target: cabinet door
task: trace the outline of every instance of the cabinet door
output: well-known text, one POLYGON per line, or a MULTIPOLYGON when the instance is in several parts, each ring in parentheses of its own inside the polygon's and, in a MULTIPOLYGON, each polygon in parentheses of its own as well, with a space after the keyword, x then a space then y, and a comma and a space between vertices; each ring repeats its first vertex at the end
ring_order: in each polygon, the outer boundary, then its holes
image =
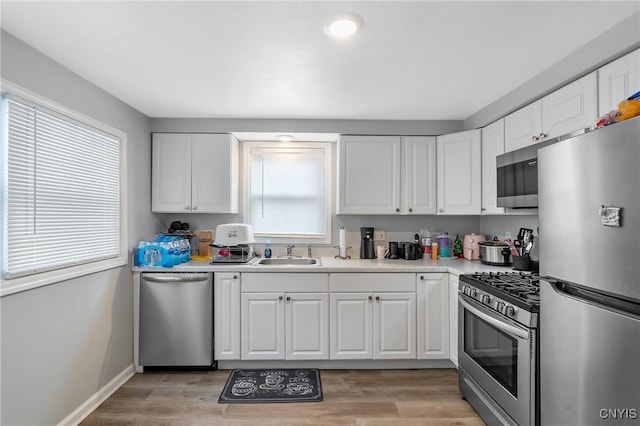
POLYGON ((596 71, 586 76, 569 84, 546 96, 542 100, 542 118, 544 137, 546 139, 563 135, 571 132, 589 127, 597 120, 597 104, 596 100, 597 92, 597 84, 596 71))
POLYGON ((373 359, 373 347, 372 336, 373 324, 372 320, 373 316, 372 300, 373 296, 369 293, 332 293, 330 297, 330 359, 373 359))
POLYGON ((636 50, 598 69, 599 87, 599 116, 603 115, 617 108, 619 103, 640 89, 640 50, 636 50))
POLYGON ((427 136, 412 136, 404 138, 404 155, 403 192, 403 213, 416 214, 436 214, 436 138, 427 136))
POLYGON ((416 293, 375 293, 374 298, 374 359, 416 359, 416 293))
POLYGON ((538 138, 542 131, 542 101, 536 101, 520 109, 505 117, 505 152, 509 152, 518 149, 529 146, 539 141, 538 138))
POLYGON ((459 277, 456 275, 450 275, 449 280, 449 323, 450 337, 450 357, 455 366, 458 367, 458 293, 459 277))
POLYGON ((241 318, 242 360, 260 360, 277 359, 281 360, 285 358, 284 331, 284 295, 280 293, 242 293, 241 298, 242 307, 241 318))
POLYGON ((449 322, 449 282, 447 273, 424 273, 418 274, 417 291, 417 313, 418 359, 450 359, 449 322))
POLYGON ((287 293, 285 297, 286 349, 286 359, 295 360, 320 360, 329 358, 329 332, 328 309, 328 293, 287 293))
POLYGON ((239 175, 238 142, 236 138, 228 134, 193 134, 192 139, 192 150, 191 197, 192 213, 238 213, 238 183, 239 175))
POLYGON ((505 209, 501 207, 497 207, 497 183, 496 156, 504 153, 504 119, 501 119, 482 129, 482 209, 481 207, 482 214, 500 214, 504 213, 505 209))
POLYGON ((191 136, 187 134, 166 134, 154 133, 152 147, 152 211, 166 213, 182 213, 191 211, 191 136))
POLYGON ((437 165, 438 187, 437 194, 438 214, 480 214, 481 210, 481 131, 478 129, 440 136, 437 139, 437 165))
POLYGON ((340 137, 339 146, 338 201, 338 214, 395 214, 400 212, 400 170, 401 138, 396 136, 347 136, 340 137))
POLYGON ((241 322, 240 311, 241 304, 240 295, 240 274, 227 272, 220 273, 216 272, 214 276, 214 356, 216 360, 237 360, 241 359, 240 345, 240 326, 241 322))

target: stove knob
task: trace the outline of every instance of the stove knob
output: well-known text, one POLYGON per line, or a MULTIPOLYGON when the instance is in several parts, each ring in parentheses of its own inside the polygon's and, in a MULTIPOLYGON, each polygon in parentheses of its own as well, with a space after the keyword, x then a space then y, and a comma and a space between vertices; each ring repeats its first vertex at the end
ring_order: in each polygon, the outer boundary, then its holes
POLYGON ((485 305, 490 305, 491 303, 491 296, 486 294, 482 296, 482 303, 487 304, 485 305))
POLYGON ((513 306, 507 306, 505 310, 505 314, 508 316, 513 317, 515 314, 515 308, 514 310, 513 306))
POLYGON ((505 306, 504 302, 498 302, 496 306, 496 308, 499 312, 504 314, 505 312, 505 306))
POLYGON ((475 298, 477 295, 477 290, 474 288, 470 288, 469 294, 470 296, 475 298))

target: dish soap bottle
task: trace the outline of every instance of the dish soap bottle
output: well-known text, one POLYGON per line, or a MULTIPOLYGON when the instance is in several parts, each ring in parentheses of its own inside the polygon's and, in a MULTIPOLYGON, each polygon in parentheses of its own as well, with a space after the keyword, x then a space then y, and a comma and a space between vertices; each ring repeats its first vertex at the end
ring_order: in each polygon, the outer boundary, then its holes
POLYGON ((270 240, 266 240, 264 254, 264 258, 271 258, 272 255, 271 244, 270 240))

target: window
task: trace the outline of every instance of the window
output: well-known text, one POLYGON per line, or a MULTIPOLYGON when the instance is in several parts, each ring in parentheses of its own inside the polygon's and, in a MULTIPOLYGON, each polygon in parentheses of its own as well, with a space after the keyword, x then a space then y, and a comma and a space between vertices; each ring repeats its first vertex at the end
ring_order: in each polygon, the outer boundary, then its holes
POLYGON ((4 171, 2 178, 2 291, 18 283, 28 288, 70 278, 114 266, 113 262, 125 263, 123 205, 123 134, 85 117, 83 121, 78 120, 79 115, 72 116, 18 97, 4 93, 2 100, 2 167, 4 171), (85 266, 92 265, 94 270, 85 266))
POLYGON ((245 143, 245 153, 248 187, 244 189, 247 195, 245 217, 252 225, 256 236, 279 241, 291 241, 311 243, 330 243, 330 235, 331 199, 330 195, 331 171, 331 145, 327 143, 302 143, 283 147, 276 143, 245 143))

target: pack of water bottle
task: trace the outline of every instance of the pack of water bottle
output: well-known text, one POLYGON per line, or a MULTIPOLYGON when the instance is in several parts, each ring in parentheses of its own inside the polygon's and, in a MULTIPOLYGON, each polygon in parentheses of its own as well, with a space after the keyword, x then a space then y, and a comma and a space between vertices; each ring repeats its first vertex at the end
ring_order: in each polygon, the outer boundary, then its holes
POLYGON ((134 260, 136 266, 169 267, 182 263, 187 262, 191 259, 191 249, 189 240, 180 236, 175 236, 163 234, 159 234, 150 241, 141 241, 136 249, 134 260))

